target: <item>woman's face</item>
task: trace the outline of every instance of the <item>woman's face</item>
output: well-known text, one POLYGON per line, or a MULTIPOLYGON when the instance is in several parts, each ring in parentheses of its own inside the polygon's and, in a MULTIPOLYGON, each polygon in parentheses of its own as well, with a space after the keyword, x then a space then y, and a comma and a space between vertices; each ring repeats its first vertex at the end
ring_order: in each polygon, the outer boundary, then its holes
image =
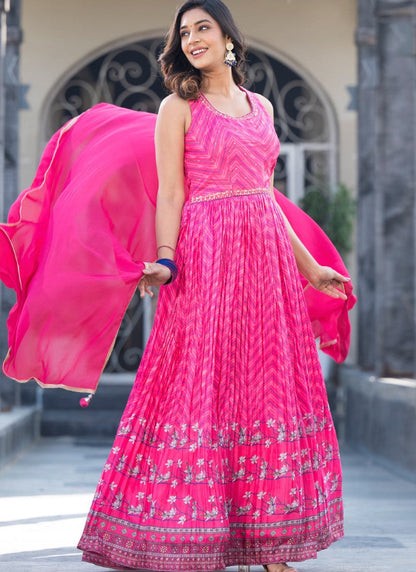
POLYGON ((211 69, 224 61, 227 41, 218 23, 206 12, 200 8, 194 8, 184 13, 181 20, 180 27, 181 44, 182 50, 192 66, 200 70, 207 69, 211 69))

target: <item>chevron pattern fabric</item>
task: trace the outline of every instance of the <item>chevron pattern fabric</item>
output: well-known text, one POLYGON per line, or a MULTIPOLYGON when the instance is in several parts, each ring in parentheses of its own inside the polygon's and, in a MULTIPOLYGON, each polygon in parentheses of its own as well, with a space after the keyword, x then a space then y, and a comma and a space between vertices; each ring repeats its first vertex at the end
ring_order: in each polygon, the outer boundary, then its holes
POLYGON ((195 102, 191 102, 192 122, 185 139, 185 178, 189 195, 195 198, 212 193, 234 191, 240 189, 269 188, 271 178, 280 146, 277 136, 267 113, 256 98, 248 94, 251 104, 251 112, 240 118, 234 118, 217 111, 203 95, 195 102))
POLYGON ((204 96, 191 103, 193 121, 185 143, 185 171, 188 199, 184 206, 177 252, 179 279, 161 289, 155 322, 115 442, 103 471, 79 547, 84 551, 83 559, 99 565, 121 569, 144 568, 154 570, 209 571, 233 565, 308 560, 343 535, 340 458, 315 343, 292 248, 280 210, 267 189, 280 147, 269 116, 255 95, 247 92, 252 111, 242 118, 233 118, 216 111, 204 96))

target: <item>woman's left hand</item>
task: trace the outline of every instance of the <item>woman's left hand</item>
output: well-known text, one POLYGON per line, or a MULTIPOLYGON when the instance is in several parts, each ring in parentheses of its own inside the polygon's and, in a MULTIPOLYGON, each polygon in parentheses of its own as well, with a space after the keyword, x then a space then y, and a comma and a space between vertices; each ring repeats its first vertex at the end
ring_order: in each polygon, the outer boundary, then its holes
POLYGON ((346 300, 347 298, 345 292, 344 283, 350 281, 350 278, 340 274, 330 267, 320 265, 315 275, 309 282, 313 287, 331 297, 346 300))
POLYGON ((156 262, 152 263, 144 262, 145 268, 143 271, 143 275, 139 282, 138 286, 141 298, 145 298, 144 297, 146 293, 153 297, 153 293, 150 289, 151 286, 159 286, 165 284, 167 280, 171 277, 171 271, 166 266, 156 262))

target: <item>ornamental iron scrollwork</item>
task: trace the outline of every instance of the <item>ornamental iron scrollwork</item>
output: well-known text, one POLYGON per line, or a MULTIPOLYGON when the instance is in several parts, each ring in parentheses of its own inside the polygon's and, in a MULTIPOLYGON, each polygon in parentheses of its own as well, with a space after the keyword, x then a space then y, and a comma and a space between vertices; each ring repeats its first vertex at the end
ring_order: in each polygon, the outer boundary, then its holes
MULTIPOLYGON (((258 49, 252 47, 248 52, 247 77, 246 88, 263 94, 273 103, 275 110, 275 127, 283 147, 297 146, 302 149, 303 162, 300 166, 302 176, 299 183, 302 187, 295 195, 300 197, 308 187, 331 183, 335 178, 334 155, 336 147, 335 134, 329 123, 327 110, 322 99, 313 86, 290 66, 258 49)), ((131 109, 156 113, 162 100, 167 94, 159 69, 158 59, 162 46, 162 38, 151 38, 112 49, 90 61, 65 81, 47 107, 45 116, 44 135, 45 141, 67 121, 100 102, 105 102, 131 109)), ((139 365, 145 343, 143 327, 143 302, 136 292, 122 322, 106 371, 113 373, 118 372, 135 371, 139 365)), ((287 192, 289 178, 293 176, 289 167, 286 154, 282 152, 275 169, 275 183, 282 192, 287 192)))
POLYGON ((279 191, 286 195, 288 194, 286 186, 286 183, 288 175, 288 171, 287 158, 284 153, 280 153, 276 165, 274 173, 274 186, 279 189, 279 191))
POLYGON ((256 49, 251 49, 248 54, 247 83, 247 88, 262 94, 272 102, 276 111, 275 116, 275 127, 281 143, 330 143, 330 132, 328 119, 324 104, 312 86, 295 71, 285 64, 256 49))
POLYGON ((143 328, 144 303, 136 291, 124 316, 119 330, 113 350, 107 363, 105 371, 108 373, 116 373, 137 370, 143 354, 145 344, 143 328))
POLYGON ((48 138, 67 121, 75 117, 96 104, 104 102, 140 111, 157 112, 161 101, 167 94, 162 81, 157 60, 161 47, 161 39, 157 38, 133 43, 113 50, 91 61, 70 78, 63 86, 50 104, 47 119, 46 136, 48 138))
POLYGON ((329 178, 329 164, 328 151, 324 150, 305 150, 304 155, 304 187, 306 191, 309 188, 326 188, 329 178))

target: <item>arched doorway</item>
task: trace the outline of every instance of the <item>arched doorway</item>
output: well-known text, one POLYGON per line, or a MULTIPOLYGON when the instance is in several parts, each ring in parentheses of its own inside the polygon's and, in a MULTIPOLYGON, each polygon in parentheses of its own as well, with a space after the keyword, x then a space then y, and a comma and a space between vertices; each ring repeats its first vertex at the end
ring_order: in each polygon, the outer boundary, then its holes
MULTIPOLYGON (((246 88, 264 94, 275 106, 275 127, 281 142, 281 151, 275 172, 275 185, 293 201, 298 202, 308 188, 319 185, 333 187, 337 179, 337 134, 335 114, 327 97, 316 81, 283 56, 275 54, 253 42, 249 49, 246 88)), ((41 128, 42 144, 64 123, 99 102, 106 102, 137 110, 157 112, 160 102, 167 94, 162 81, 157 61, 162 43, 162 35, 138 40, 137 38, 124 39, 89 56, 66 73, 50 93, 45 103, 41 128)), ((135 371, 140 361, 150 326, 150 308, 135 295, 126 314, 107 368, 108 373, 135 371)))

